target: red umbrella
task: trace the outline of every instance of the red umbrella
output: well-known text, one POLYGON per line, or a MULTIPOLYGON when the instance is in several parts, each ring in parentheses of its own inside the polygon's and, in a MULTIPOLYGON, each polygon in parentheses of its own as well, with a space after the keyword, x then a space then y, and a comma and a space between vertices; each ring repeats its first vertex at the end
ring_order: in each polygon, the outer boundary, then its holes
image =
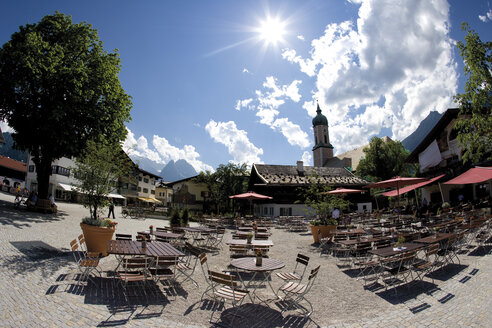
POLYGON ((241 194, 230 196, 229 197, 229 198, 242 199, 254 200, 255 199, 272 199, 272 197, 256 193, 252 191, 248 191, 248 192, 241 194))
POLYGON ((236 199, 245 199, 249 200, 250 204, 250 208, 251 214, 253 214, 252 207, 252 200, 267 199, 272 199, 272 197, 256 193, 252 191, 248 191, 248 192, 241 194, 229 196, 229 198, 236 199))
MULTIPOLYGON (((400 194, 399 189, 401 187, 418 183, 425 181, 427 180, 424 178, 408 177, 404 177, 396 176, 391 179, 378 182, 367 185, 363 188, 387 188, 396 187, 397 193, 399 198, 400 198, 400 194)), ((400 203, 398 199, 398 204, 400 203)))
POLYGON ((366 191, 362 190, 355 189, 341 188, 337 188, 337 189, 322 193, 323 194, 348 194, 359 193, 363 193, 366 191))

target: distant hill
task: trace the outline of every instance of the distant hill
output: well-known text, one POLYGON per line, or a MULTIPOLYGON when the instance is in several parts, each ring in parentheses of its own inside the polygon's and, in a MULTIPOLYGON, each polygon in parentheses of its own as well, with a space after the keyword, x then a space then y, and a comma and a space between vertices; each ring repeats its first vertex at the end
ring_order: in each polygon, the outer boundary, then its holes
POLYGON ((185 160, 181 159, 177 161, 171 160, 160 172, 159 176, 163 177, 164 181, 168 181, 171 182, 180 180, 191 177, 197 175, 196 170, 185 160))
POLYGON ((13 139, 10 132, 3 132, 2 134, 5 140, 5 144, 0 144, 0 155, 1 155, 26 163, 28 158, 28 152, 15 149, 13 149, 13 139))
POLYGON ((432 129, 442 116, 443 115, 436 111, 432 111, 420 124, 416 130, 406 138, 402 142, 405 148, 411 152, 414 150, 423 139, 432 129))

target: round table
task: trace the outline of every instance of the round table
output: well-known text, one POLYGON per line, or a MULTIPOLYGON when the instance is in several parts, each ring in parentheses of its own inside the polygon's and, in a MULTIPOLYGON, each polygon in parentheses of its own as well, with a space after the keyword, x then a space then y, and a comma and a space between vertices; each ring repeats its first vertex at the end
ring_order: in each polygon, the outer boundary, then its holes
POLYGON ((253 272, 253 275, 246 285, 238 271, 238 275, 242 283, 245 288, 252 288, 253 290, 252 294, 261 301, 264 302, 256 293, 257 288, 261 283, 257 285, 251 283, 255 281, 257 274, 262 274, 263 278, 262 282, 266 282, 270 287, 275 296, 278 297, 270 282, 270 278, 272 271, 280 269, 286 265, 282 261, 275 259, 267 258, 263 258, 261 267, 256 265, 256 257, 245 257, 232 260, 231 265, 237 269, 235 270, 243 270, 253 272))

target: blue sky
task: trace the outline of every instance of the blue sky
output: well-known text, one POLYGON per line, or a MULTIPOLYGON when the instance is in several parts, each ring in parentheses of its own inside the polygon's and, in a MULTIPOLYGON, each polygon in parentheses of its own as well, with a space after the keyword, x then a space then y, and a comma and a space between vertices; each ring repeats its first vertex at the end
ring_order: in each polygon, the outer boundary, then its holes
POLYGON ((118 49, 122 61, 121 82, 127 93, 133 97, 132 121, 128 125, 129 135, 125 145, 131 153, 149 158, 164 165, 170 160, 186 159, 197 171, 215 168, 229 162, 241 163, 294 164, 298 159, 312 165, 313 136, 311 123, 317 98, 329 122, 330 139, 337 154, 367 143, 372 136, 389 136, 400 141, 412 132, 431 110, 442 112, 453 105, 452 96, 463 89, 465 78, 460 57, 454 43, 465 37, 459 25, 466 20, 478 33, 483 41, 490 41, 492 32, 492 7, 488 1, 446 1, 442 0, 386 1, 372 0, 250 1, 30 1, 16 0, 3 3, 0 15, 0 44, 5 43, 20 25, 37 22, 45 15, 58 11, 71 15, 74 22, 86 21, 97 29, 107 51, 118 49))

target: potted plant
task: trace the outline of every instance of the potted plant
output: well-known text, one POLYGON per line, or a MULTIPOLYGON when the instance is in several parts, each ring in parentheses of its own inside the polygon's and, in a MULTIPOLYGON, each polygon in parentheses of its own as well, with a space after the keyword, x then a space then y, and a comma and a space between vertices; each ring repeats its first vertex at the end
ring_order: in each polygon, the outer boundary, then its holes
POLYGON ((253 236, 253 232, 248 232, 247 237, 247 243, 250 244, 251 244, 254 234, 253 236))
POLYGON ((76 190, 83 195, 82 200, 84 207, 88 208, 90 216, 83 219, 80 225, 84 235, 88 251, 100 253, 104 256, 107 256, 107 241, 112 239, 117 223, 109 219, 101 219, 102 211, 109 206, 107 195, 114 190, 119 177, 127 174, 129 167, 126 158, 119 144, 117 145, 102 141, 97 142, 93 141, 89 141, 81 156, 76 159, 74 168, 71 168, 73 175, 77 177, 76 190))
POLYGON ((180 215, 179 210, 178 208, 174 208, 171 215, 170 224, 172 228, 182 227, 181 226, 181 219, 180 215))
POLYGON ((442 205, 443 212, 445 213, 449 212, 450 208, 450 204, 447 202, 443 202, 442 205))
POLYGON ((189 225, 189 222, 190 218, 189 211, 187 208, 184 208, 181 215, 181 226, 186 227, 190 226, 189 225))
POLYGON ((331 217, 332 210, 337 208, 340 210, 346 209, 350 203, 341 197, 336 195, 328 194, 331 189, 328 185, 319 183, 320 180, 315 176, 309 177, 310 183, 307 188, 301 189, 301 197, 305 197, 303 203, 308 207, 308 211, 313 212, 317 215, 317 219, 311 222, 311 230, 314 242, 319 243, 319 236, 321 233, 321 239, 327 237, 333 234, 338 223, 337 220, 331 217))
POLYGON ((263 253, 261 249, 258 249, 256 253, 256 266, 262 266, 262 261, 263 253))

